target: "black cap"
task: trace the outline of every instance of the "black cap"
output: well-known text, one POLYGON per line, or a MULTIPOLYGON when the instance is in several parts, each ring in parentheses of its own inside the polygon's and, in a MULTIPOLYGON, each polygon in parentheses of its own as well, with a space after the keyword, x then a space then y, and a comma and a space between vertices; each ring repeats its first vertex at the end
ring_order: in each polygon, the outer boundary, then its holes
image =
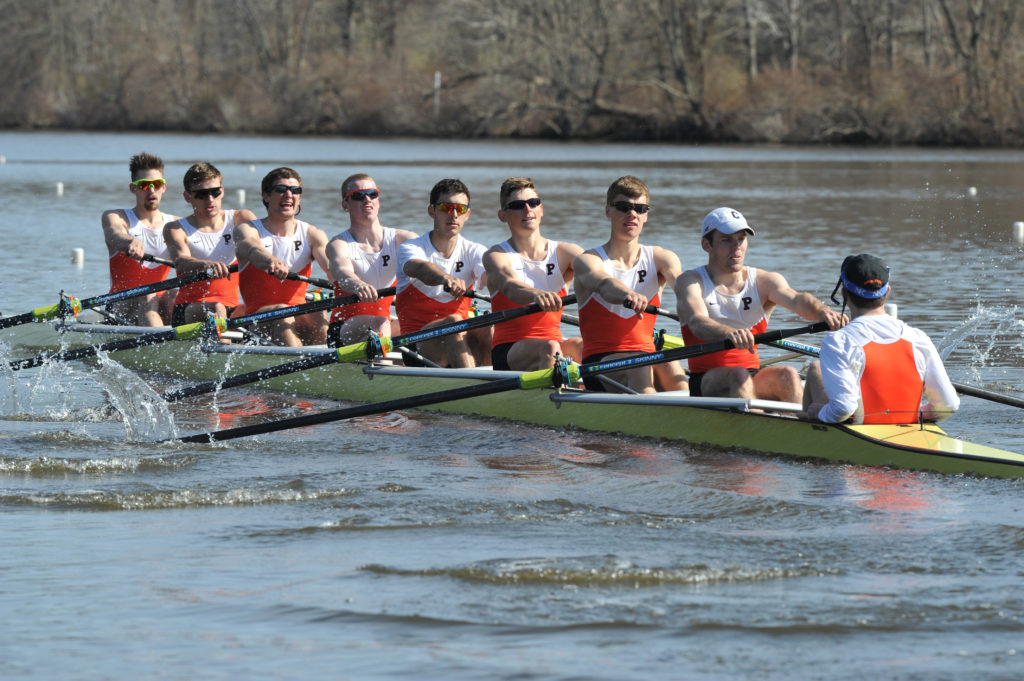
POLYGON ((864 299, 876 299, 884 297, 889 289, 889 268, 881 259, 869 254, 860 254, 846 257, 842 264, 840 278, 845 290, 864 299))

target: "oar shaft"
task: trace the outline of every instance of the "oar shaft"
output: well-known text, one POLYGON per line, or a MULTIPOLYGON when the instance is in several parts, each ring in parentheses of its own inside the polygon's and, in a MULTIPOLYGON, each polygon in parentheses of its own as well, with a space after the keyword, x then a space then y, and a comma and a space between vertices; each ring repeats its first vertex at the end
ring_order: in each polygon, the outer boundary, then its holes
POLYGON ((182 443, 200 443, 227 440, 295 428, 378 414, 396 410, 413 408, 451 401, 476 397, 516 389, 519 385, 519 379, 514 377, 420 395, 299 416, 281 420, 198 434, 179 438, 182 443))
POLYGON ((220 380, 208 381, 191 386, 163 393, 163 399, 170 402, 219 390, 248 384, 296 372, 332 364, 338 361, 338 356, 336 352, 327 352, 321 354, 308 356, 298 360, 261 369, 220 380))
MULTIPOLYGON (((339 298, 327 298, 317 301, 308 302, 279 309, 256 313, 226 320, 226 328, 231 329, 250 324, 272 320, 286 317, 329 309, 359 302, 360 298, 356 294, 339 298)), ((395 294, 395 287, 388 287, 377 291, 379 298, 395 294)))
MULTIPOLYGON (((374 353, 369 343, 364 342, 345 346, 333 352, 311 358, 305 358, 241 374, 219 381, 209 381, 185 388, 163 394, 164 400, 173 401, 222 389, 241 386, 337 362, 341 363, 371 358, 374 353)), ((532 304, 434 327, 427 330, 390 339, 381 338, 381 346, 385 348, 407 347, 418 342, 498 323, 540 311, 539 305, 532 304)), ((571 304, 576 300, 574 295, 563 297, 563 305, 571 304)))
MULTIPOLYGON (((63 300, 59 303, 39 308, 26 313, 0 319, 0 329, 38 321, 45 321, 72 310, 88 309, 118 301, 180 287, 212 278, 208 272, 195 272, 184 276, 91 297, 79 301, 71 300, 63 300)), ((231 272, 237 271, 237 265, 231 265, 231 272)), ((147 258, 156 261, 160 260, 155 258, 147 258)))
MULTIPOLYGON (((81 308, 86 309, 100 306, 108 303, 157 292, 181 287, 213 278, 208 271, 197 271, 183 276, 119 291, 100 295, 79 301, 81 308)), ((229 267, 229 272, 233 273, 238 271, 238 265, 234 264, 229 267)))
MULTIPOLYGON (((736 347, 730 339, 669 349, 661 352, 640 355, 607 362, 596 362, 580 366, 580 374, 584 376, 685 359, 730 349, 736 347)), ((828 324, 824 321, 803 327, 775 330, 753 335, 755 344, 765 344, 791 336, 828 330, 828 324)))
POLYGON ((204 324, 200 322, 165 331, 112 341, 97 345, 67 350, 26 359, 10 361, 9 365, 12 370, 19 370, 39 366, 48 361, 56 360, 71 361, 93 356, 100 352, 111 352, 118 351, 156 344, 171 340, 182 340, 198 336, 202 331, 204 324))

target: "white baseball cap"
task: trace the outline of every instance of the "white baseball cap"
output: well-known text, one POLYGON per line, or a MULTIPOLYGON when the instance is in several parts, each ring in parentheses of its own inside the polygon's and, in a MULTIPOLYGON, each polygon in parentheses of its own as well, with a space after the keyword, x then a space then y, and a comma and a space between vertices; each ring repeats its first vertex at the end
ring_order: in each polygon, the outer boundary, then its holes
POLYGON ((750 227, 742 214, 735 210, 727 207, 720 207, 707 214, 703 221, 702 230, 702 238, 708 235, 712 230, 716 230, 726 235, 732 234, 741 230, 747 230, 751 236, 756 232, 750 227))

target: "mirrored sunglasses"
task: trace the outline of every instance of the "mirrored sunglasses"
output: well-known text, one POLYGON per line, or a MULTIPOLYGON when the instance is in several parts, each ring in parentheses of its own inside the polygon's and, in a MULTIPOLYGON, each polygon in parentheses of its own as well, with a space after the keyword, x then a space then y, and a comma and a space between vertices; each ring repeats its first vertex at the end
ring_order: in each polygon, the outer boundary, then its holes
POLYGON ((363 190, 355 190, 351 192, 344 197, 347 200, 363 201, 366 199, 375 200, 381 195, 378 189, 365 189, 363 190))
POLYGON ((514 200, 509 202, 505 205, 504 210, 521 210, 528 206, 533 210, 542 204, 541 198, 534 197, 526 200, 514 200))
POLYGON ((453 212, 460 216, 465 214, 469 210, 469 206, 467 204, 463 204, 450 202, 444 202, 442 203, 435 204, 435 208, 445 213, 451 214, 453 212))
POLYGON ((617 201, 612 203, 612 206, 617 210, 623 213, 629 213, 630 211, 634 211, 638 214, 645 214, 650 210, 650 206, 648 204, 627 202, 628 201, 617 201))
POLYGON ((151 189, 160 189, 166 186, 166 181, 162 178, 147 178, 133 181, 131 184, 135 187, 142 190, 147 191, 151 189))

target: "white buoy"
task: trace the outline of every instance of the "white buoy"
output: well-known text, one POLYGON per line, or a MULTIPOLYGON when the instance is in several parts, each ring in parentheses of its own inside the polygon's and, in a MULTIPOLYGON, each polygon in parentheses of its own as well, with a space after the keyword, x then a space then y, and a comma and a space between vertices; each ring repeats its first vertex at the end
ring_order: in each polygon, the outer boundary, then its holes
POLYGON ((972 186, 968 188, 967 192, 968 196, 973 197, 977 196, 978 191, 976 187, 972 186))
POLYGON ((82 265, 84 262, 84 248, 73 248, 71 252, 71 261, 73 264, 82 265))
POLYGON ((250 164, 249 166, 249 170, 252 174, 253 171, 254 173, 256 169, 254 164, 250 164))
POLYGON ((1013 223, 1013 230, 1015 239, 1020 243, 1024 243, 1024 221, 1018 221, 1013 223))
POLYGON ((0 165, 5 165, 7 160, 5 155, 0 155, 0 165))
POLYGON ((63 182, 57 182, 56 185, 56 190, 57 196, 62 196, 64 193, 64 186, 63 182))
POLYGON ((244 189, 237 189, 237 202, 240 207, 245 204, 246 197, 246 193, 244 189))
POLYGON ((886 314, 894 318, 898 318, 898 308, 897 304, 884 304, 884 310, 886 314))

